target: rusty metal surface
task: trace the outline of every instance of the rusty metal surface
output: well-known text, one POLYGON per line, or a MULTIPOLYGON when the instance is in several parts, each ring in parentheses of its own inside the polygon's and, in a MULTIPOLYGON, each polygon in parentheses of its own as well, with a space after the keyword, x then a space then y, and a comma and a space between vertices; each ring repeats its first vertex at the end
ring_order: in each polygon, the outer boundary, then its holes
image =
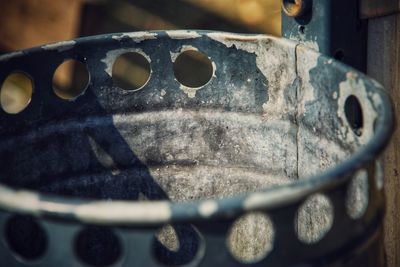
POLYGON ((294 42, 263 35, 241 35, 215 32, 172 31, 113 34, 74 40, 18 52, 0 57, 0 82, 15 70, 29 74, 34 82, 34 92, 28 107, 19 114, 8 114, 0 109, 0 227, 7 236, 6 242, 0 242, 0 259, 8 266, 82 266, 89 261, 91 266, 187 266, 359 266, 365 252, 379 253, 373 247, 379 235, 383 211, 382 172, 377 157, 389 140, 393 125, 390 103, 381 86, 361 73, 294 42), (71 101, 58 98, 51 90, 51 77, 58 65, 69 57, 85 63, 90 74, 90 82, 85 92, 71 101), (112 69, 115 59, 123 53, 133 51, 144 54, 151 64, 151 76, 146 85, 138 90, 126 91, 116 86, 112 78, 112 69), (197 50, 207 55, 213 66, 212 79, 204 86, 193 88, 182 85, 174 76, 173 65, 178 55, 186 50, 197 50), (9 236, 16 231, 10 223, 21 219, 15 214, 23 214, 35 232, 43 232, 46 238, 36 238, 48 248, 33 260, 21 258, 18 253, 26 253, 23 244, 14 244, 9 236), (346 104, 351 96, 358 99, 363 118, 363 126, 355 130, 346 113, 346 104), (267 224, 261 217, 242 219, 242 214, 268 214, 267 224), (271 241, 261 256, 256 244, 271 241), (311 196, 324 196, 306 205, 311 196), (242 262, 232 251, 238 249, 242 262), (243 236, 250 236, 249 240, 241 241, 243 236), (119 247, 119 255, 111 255, 119 247), (106 244, 116 244, 110 249, 106 244), (161 228, 171 224, 172 228, 161 228))
POLYGON ((400 12, 400 1, 398 0, 363 0, 361 1, 360 2, 360 17, 363 18, 370 18, 388 15, 400 12))

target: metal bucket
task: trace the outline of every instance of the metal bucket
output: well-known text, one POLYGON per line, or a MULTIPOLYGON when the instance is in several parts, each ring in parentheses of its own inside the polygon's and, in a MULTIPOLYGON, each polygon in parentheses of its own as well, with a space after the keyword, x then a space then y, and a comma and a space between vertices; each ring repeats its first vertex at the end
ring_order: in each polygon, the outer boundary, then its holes
POLYGON ((17 111, 4 107, 0 111, 0 225, 1 233, 0 252, 1 266, 142 266, 369 266, 381 266, 383 257, 379 242, 384 205, 382 168, 378 157, 389 140, 393 128, 391 103, 380 85, 363 74, 292 41, 263 35, 243 35, 215 32, 187 31, 168 31, 113 34, 79 39, 35 48, 0 56, 1 103, 6 96, 6 84, 13 84, 16 75, 31 87, 29 100, 17 111), (82 62, 87 75, 80 90, 61 91, 52 84, 57 69, 66 59, 82 62), (124 79, 147 68, 147 76, 138 84, 123 83, 116 71, 121 56, 129 56, 143 63, 124 79))

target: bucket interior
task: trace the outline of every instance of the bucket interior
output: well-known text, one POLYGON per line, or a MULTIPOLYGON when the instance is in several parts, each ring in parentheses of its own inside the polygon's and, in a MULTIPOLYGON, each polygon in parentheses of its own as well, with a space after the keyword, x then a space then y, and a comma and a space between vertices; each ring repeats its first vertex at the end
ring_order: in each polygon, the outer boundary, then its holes
MULTIPOLYGON (((160 37, 147 33, 114 35, 103 39, 43 47, 14 60, 7 68, 8 76, 2 77, 1 102, 4 111, 0 115, 0 181, 8 186, 33 190, 43 193, 62 196, 108 200, 170 200, 174 202, 224 198, 247 192, 254 192, 318 175, 347 159, 372 138, 381 96, 369 92, 364 80, 341 64, 288 41, 270 37, 229 35, 217 33, 204 34, 175 32, 160 37), (9 113, 3 101, 6 81, 14 72, 24 76, 31 82, 31 97, 21 111, 9 113), (82 62, 83 73, 72 72, 79 81, 70 83, 70 91, 55 89, 54 76, 58 68, 66 59, 82 62), (134 66, 132 71, 117 64, 123 55, 134 66), (148 77, 133 81, 132 77, 147 68, 148 77), (44 65, 38 66, 40 60, 47 57, 44 65)), ((253 214, 240 219, 228 242, 232 250, 236 249, 244 262, 270 252, 273 233, 270 220, 253 214), (259 243, 263 243, 263 251, 257 248, 259 243)), ((157 235, 156 253, 170 265, 188 264, 197 254, 200 240, 197 232, 188 224, 164 228, 157 235)), ((310 243, 318 242, 333 224, 332 207, 325 198, 316 198, 298 216, 297 231, 310 243), (310 216, 315 210, 320 211, 317 217, 310 216)), ((95 266, 102 266, 112 258, 112 249, 106 246, 97 252, 78 248, 78 256, 95 266)), ((106 228, 95 228, 82 239, 94 241, 99 237, 104 245, 114 240, 106 228)), ((366 179, 361 179, 354 185, 356 193, 353 209, 360 209, 357 203, 365 206, 366 179)), ((30 251, 20 242, 18 246, 25 252, 30 251)))
MULTIPOLYGON (((6 132, 0 142, 1 180, 8 185, 36 190, 45 193, 88 198, 133 200, 142 199, 168 199, 175 201, 228 197, 239 193, 259 191, 275 185, 285 184, 320 173, 349 157, 357 148, 368 141, 372 135, 372 126, 376 113, 364 95, 362 82, 342 72, 331 62, 322 62, 317 53, 300 52, 271 40, 223 43, 218 36, 210 36, 209 43, 199 46, 178 45, 174 48, 164 49, 156 55, 134 52, 127 48, 108 51, 97 64, 102 63, 105 71, 87 65, 95 63, 95 59, 87 61, 83 73, 90 85, 76 98, 68 100, 56 92, 51 97, 61 102, 60 111, 52 116, 48 107, 46 116, 35 115, 37 123, 25 127, 15 122, 21 114, 15 114, 13 127, 2 126, 6 132), (157 65, 143 86, 134 90, 125 90, 120 87, 129 86, 129 77, 135 73, 116 72, 117 61, 128 53, 133 63, 142 57, 151 68, 157 65), (336 80, 341 78, 339 85, 336 80)), ((51 88, 36 87, 34 91, 51 91, 51 88)), ((35 84, 35 76, 25 73, 31 80, 35 84)), ((56 109, 57 102, 51 108, 56 109)))

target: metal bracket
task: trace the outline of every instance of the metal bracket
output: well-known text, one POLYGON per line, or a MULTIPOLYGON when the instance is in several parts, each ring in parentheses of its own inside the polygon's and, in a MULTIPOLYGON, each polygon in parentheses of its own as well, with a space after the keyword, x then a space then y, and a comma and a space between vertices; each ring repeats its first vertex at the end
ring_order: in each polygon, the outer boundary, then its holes
POLYGON ((340 60, 362 71, 366 71, 367 35, 367 20, 360 20, 360 2, 357 0, 282 0, 283 11, 282 22, 282 32, 284 37, 298 41, 324 54, 340 60))

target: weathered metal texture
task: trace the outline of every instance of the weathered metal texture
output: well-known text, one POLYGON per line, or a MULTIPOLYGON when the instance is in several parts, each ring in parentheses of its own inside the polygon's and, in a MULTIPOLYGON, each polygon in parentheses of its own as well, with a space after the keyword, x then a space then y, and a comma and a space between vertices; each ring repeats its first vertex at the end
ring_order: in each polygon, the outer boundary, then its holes
POLYGON ((363 18, 371 18, 383 16, 392 14, 400 12, 400 1, 398 0, 361 0, 360 3, 360 17, 363 18))
POLYGON ((87 266, 81 250, 89 257, 103 258, 119 247, 120 253, 111 266, 366 266, 366 253, 373 256, 372 266, 381 266, 381 253, 375 247, 380 231, 384 206, 382 187, 383 174, 377 158, 389 140, 392 129, 391 104, 380 85, 364 75, 336 61, 292 41, 261 35, 241 35, 215 32, 174 31, 127 33, 98 36, 30 49, 0 57, 0 82, 12 71, 23 71, 34 80, 34 92, 28 107, 14 116, 0 110, 0 228, 6 236, 11 235, 10 224, 18 213, 39 224, 45 234, 46 251, 35 262, 22 260, 10 242, 0 242, 0 260, 6 266, 87 266), (113 85, 111 68, 116 57, 127 51, 140 51, 150 60, 152 70, 149 82, 140 90, 126 91, 113 85), (90 82, 86 91, 72 102, 58 98, 51 89, 51 78, 56 67, 69 57, 85 63, 90 74, 90 82), (212 61, 214 76, 201 88, 187 88, 174 79, 173 64, 176 54, 189 48, 202 52, 212 61), (362 110, 363 120, 361 132, 354 131, 347 118, 345 104, 350 96, 355 96, 362 110), (268 214, 268 221, 259 217, 242 219, 244 214, 268 214), (258 243, 269 243, 260 255, 258 243), (314 196, 324 196, 301 209, 314 196), (81 239, 86 229, 92 229, 93 234, 81 239), (362 211, 357 218, 350 214, 362 211), (106 244, 116 244, 109 249, 106 244))
POLYGON ((315 50, 330 57, 334 57, 359 70, 366 71, 366 54, 367 32, 367 22, 364 20, 360 20, 359 15, 360 9, 358 0, 344 0, 340 1, 336 0, 302 0, 313 6, 308 13, 298 17, 289 17, 282 11, 282 35, 287 38, 298 41, 315 50))

